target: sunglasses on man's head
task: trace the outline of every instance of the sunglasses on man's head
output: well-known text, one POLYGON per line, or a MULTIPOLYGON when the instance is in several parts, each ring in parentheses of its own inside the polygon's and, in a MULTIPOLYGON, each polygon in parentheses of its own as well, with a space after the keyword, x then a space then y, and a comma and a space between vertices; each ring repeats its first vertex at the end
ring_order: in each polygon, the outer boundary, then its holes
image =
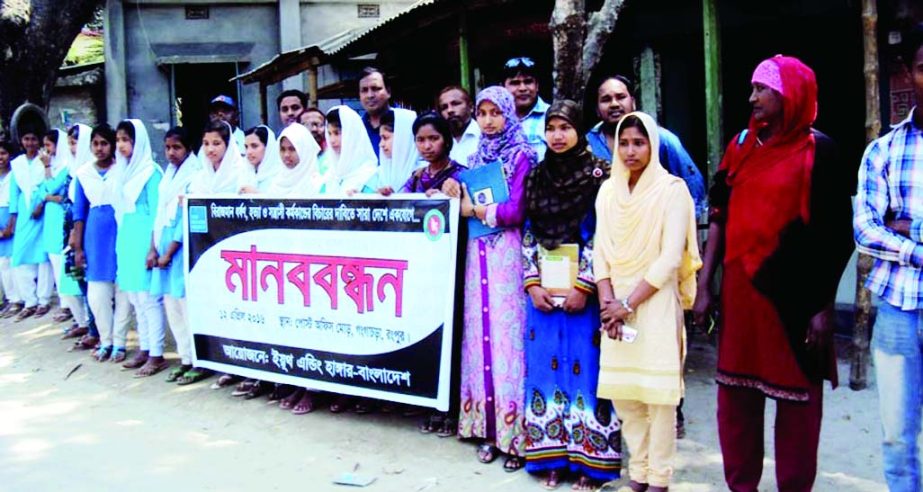
POLYGON ((516 57, 508 60, 505 65, 505 68, 509 69, 513 69, 522 67, 531 68, 535 66, 535 62, 531 58, 527 57, 516 57))

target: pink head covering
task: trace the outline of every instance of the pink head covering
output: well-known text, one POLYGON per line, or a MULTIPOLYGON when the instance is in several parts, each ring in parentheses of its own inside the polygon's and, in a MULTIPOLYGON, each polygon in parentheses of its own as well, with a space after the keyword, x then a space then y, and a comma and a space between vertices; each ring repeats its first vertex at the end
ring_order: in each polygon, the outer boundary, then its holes
MULTIPOLYGON (((774 57, 762 62, 757 66, 752 76, 751 83, 759 83, 774 90, 780 94, 784 94, 782 80, 778 64, 773 59, 774 57)), ((777 55, 779 58, 781 55, 777 55)))

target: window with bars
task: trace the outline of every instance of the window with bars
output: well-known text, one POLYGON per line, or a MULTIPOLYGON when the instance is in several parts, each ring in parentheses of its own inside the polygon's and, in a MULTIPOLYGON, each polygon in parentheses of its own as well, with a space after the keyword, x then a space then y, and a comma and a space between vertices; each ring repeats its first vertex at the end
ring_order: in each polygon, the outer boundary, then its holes
POLYGON ((380 4, 357 4, 358 16, 360 18, 380 18, 380 4))

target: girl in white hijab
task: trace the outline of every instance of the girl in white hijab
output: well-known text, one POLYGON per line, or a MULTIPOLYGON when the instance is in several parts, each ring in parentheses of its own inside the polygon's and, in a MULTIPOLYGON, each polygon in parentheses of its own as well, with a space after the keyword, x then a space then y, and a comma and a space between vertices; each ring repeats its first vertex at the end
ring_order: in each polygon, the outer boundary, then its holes
POLYGON ((413 131, 413 124, 417 117, 416 112, 400 108, 395 108, 383 117, 380 129, 381 137, 381 145, 380 162, 377 175, 377 189, 384 189, 399 190, 407 180, 414 170, 427 163, 421 161, 415 142, 413 131))
POLYGON ((282 197, 301 198, 315 196, 319 194, 322 184, 322 177, 319 172, 317 162, 320 150, 319 146, 307 128, 299 124, 291 124, 280 135, 278 146, 281 157, 282 167, 268 187, 266 193, 272 197, 282 197))
MULTIPOLYGON (((116 245, 117 275, 116 284, 134 309, 137 322, 140 350, 132 359, 122 366, 127 369, 139 369, 135 377, 150 376, 166 368, 168 364, 163 357, 165 332, 162 296, 150 295, 151 267, 147 260, 154 223, 159 203, 159 189, 163 174, 160 166, 153 161, 148 133, 140 120, 132 119, 120 122, 116 130, 116 165, 122 168, 119 185, 113 205, 118 226, 116 245)), ((116 362, 119 358, 114 352, 113 358, 116 362)))
POLYGON ((193 194, 236 194, 239 190, 239 182, 244 164, 239 150, 235 140, 231 138, 232 130, 229 124, 221 121, 208 124, 203 132, 202 143, 198 156, 201 163, 201 169, 191 182, 189 191, 193 194))
POLYGON ((190 136, 183 127, 175 127, 167 132, 164 138, 164 149, 168 164, 159 188, 158 207, 147 261, 155 267, 152 271, 151 292, 152 296, 162 296, 167 319, 182 363, 168 374, 167 382, 177 382, 182 385, 193 383, 211 375, 211 371, 202 369, 197 370, 192 367, 192 338, 188 331, 184 274, 185 268, 182 249, 184 222, 180 203, 192 180, 200 170, 200 162, 194 155, 190 136))
MULTIPOLYGON (((74 325, 65 330, 65 338, 77 338, 88 333, 89 319, 80 286, 73 278, 65 274, 63 250, 66 242, 64 230, 65 222, 65 204, 68 200, 68 190, 75 157, 71 151, 69 135, 60 130, 53 130, 45 136, 45 146, 49 161, 46 166, 43 181, 39 187, 40 193, 44 200, 43 206, 43 242, 49 258, 62 309, 52 320, 56 322, 63 322, 73 317, 75 321, 74 325)), ((89 149, 88 140, 91 130, 87 128, 84 146, 89 149)))
POLYGON ((280 172, 282 165, 279 155, 279 148, 275 133, 267 125, 261 125, 245 131, 245 154, 250 166, 244 165, 241 173, 240 184, 240 193, 244 194, 255 193, 265 193, 276 175, 280 172))
POLYGON ((336 106, 327 113, 327 123, 326 138, 329 148, 325 153, 326 175, 322 194, 351 194, 357 192, 371 192, 376 189, 375 176, 378 170, 378 161, 361 118, 356 112, 347 106, 336 106))
POLYGON ((96 162, 91 147, 91 138, 92 128, 84 124, 77 124, 68 129, 68 141, 70 152, 72 159, 69 166, 69 174, 72 179, 68 188, 68 197, 71 202, 75 201, 76 177, 78 169, 85 164, 91 162, 96 162))

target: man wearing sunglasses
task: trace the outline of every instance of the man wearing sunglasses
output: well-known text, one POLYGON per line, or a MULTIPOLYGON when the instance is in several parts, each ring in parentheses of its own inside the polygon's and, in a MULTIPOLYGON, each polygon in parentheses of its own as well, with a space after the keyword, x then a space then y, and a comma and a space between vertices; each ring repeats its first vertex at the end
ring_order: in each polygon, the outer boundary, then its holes
POLYGON ((539 163, 543 160, 547 144, 544 140, 545 126, 545 114, 550 106, 538 96, 539 86, 536 75, 537 71, 535 62, 530 57, 516 57, 508 60, 505 64, 503 70, 504 86, 513 96, 515 100, 517 115, 520 119, 523 130, 530 144, 537 153, 539 163))

